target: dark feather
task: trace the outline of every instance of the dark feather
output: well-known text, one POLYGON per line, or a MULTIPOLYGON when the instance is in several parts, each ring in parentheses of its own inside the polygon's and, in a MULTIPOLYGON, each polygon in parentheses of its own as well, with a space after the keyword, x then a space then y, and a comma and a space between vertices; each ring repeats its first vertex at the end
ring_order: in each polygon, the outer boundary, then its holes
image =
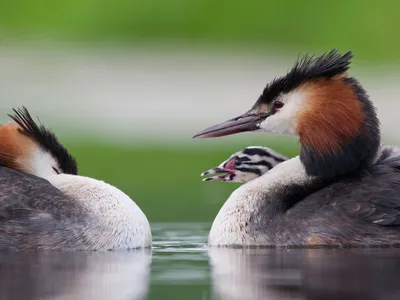
POLYGON ((330 78, 345 73, 348 69, 350 65, 350 61, 353 56, 352 52, 350 51, 341 56, 336 48, 318 57, 305 55, 304 57, 298 59, 294 66, 285 76, 274 79, 271 83, 266 86, 262 94, 254 106, 255 107, 263 103, 270 103, 282 93, 288 93, 298 87, 302 84, 308 81, 319 78, 330 78))
POLYGON ((13 109, 14 113, 13 115, 9 114, 8 116, 18 124, 21 128, 20 132, 36 141, 40 146, 44 150, 48 152, 57 160, 62 171, 64 173, 76 175, 78 173, 78 169, 76 160, 68 151, 58 140, 53 132, 52 132, 39 122, 39 125, 35 123, 28 111, 25 107, 17 109, 13 109))
POLYGON ((265 198, 261 206, 256 209, 250 217, 250 230, 263 236, 265 244, 276 246, 338 246, 342 247, 355 246, 369 247, 376 246, 389 246, 400 245, 400 155, 399 149, 392 149, 385 147, 376 163, 362 171, 328 180, 316 180, 306 185, 288 185, 270 192, 265 198))
POLYGON ((84 249, 87 245, 87 222, 90 218, 86 213, 84 208, 77 202, 65 196, 45 179, 4 167, 0 167, 0 250, 61 250, 84 249))

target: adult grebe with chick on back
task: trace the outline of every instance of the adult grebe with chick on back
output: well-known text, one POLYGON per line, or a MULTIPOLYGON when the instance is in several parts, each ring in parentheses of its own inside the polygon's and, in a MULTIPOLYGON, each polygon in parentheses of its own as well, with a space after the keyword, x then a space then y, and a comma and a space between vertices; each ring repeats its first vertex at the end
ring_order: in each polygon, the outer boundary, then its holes
POLYGON ((213 246, 264 246, 279 247, 302 246, 377 246, 400 245, 400 150, 380 144, 380 124, 373 105, 361 84, 347 73, 352 55, 351 51, 341 56, 335 49, 318 57, 306 56, 299 60, 285 76, 276 79, 266 86, 261 95, 249 111, 240 116, 208 128, 195 135, 194 138, 206 138, 223 136, 248 131, 261 131, 299 136, 301 147, 300 155, 277 164, 266 173, 247 182, 234 191, 222 207, 214 221, 209 236, 209 244, 213 246))

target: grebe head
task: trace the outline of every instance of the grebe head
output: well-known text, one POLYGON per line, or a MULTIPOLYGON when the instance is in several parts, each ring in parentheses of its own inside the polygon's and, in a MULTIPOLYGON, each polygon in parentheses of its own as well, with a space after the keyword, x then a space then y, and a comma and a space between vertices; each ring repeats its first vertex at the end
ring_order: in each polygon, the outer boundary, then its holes
POLYGON ((58 140, 54 134, 42 124, 37 124, 32 118, 27 109, 24 107, 20 109, 13 109, 14 113, 8 115, 13 121, 0 126, 0 165, 12 168, 32 174, 41 177, 45 177, 54 174, 66 173, 75 175, 78 173, 76 160, 58 140))
POLYGON ((300 59, 286 75, 274 80, 266 86, 261 95, 250 110, 244 114, 222 123, 210 127, 196 134, 193 138, 204 138, 224 136, 247 131, 264 131, 279 134, 299 135, 302 148, 300 157, 307 170, 308 174, 330 178, 357 170, 361 167, 371 164, 375 157, 380 143, 380 132, 379 123, 373 106, 366 93, 356 79, 348 76, 347 72, 352 56, 351 51, 341 56, 335 49, 318 57, 306 56, 300 59))
POLYGON ((202 173, 201 176, 211 175, 214 174, 215 176, 204 178, 203 181, 212 181, 235 182, 248 182, 264 174, 278 164, 288 159, 288 157, 278 153, 267 147, 250 146, 233 154, 226 160, 221 163, 218 167, 210 169, 202 173))

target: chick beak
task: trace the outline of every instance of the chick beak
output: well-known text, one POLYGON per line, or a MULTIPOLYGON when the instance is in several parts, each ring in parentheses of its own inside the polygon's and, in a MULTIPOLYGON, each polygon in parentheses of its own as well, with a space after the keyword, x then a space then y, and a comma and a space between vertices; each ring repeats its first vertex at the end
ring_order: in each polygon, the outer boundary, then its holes
POLYGON ((193 136, 193 138, 208 138, 224 136, 230 135, 242 132, 259 130, 259 123, 269 116, 271 114, 265 113, 246 113, 244 114, 224 122, 214 125, 203 130, 193 136))

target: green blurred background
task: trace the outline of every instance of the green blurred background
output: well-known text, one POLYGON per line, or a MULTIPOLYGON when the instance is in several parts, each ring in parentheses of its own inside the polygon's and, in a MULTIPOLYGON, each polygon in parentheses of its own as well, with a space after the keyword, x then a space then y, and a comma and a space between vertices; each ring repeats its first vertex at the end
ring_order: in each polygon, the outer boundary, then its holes
POLYGON ((398 80, 400 53, 398 2, 383 0, 374 4, 359 0, 319 1, 279 1, 255 0, 241 1, 179 0, 49 1, 10 1, 0 0, 0 121, 7 121, 6 115, 13 107, 25 105, 47 125, 53 129, 78 160, 81 174, 104 180, 122 189, 134 199, 152 222, 165 221, 198 221, 211 222, 224 201, 239 184, 221 183, 203 183, 199 175, 203 171, 218 164, 232 153, 250 145, 267 145, 287 155, 295 156, 299 148, 296 139, 262 134, 245 134, 213 140, 192 140, 191 135, 205 127, 242 113, 253 104, 265 84, 275 76, 280 76, 293 64, 299 53, 319 54, 335 47, 343 51, 351 50, 355 52, 353 74, 360 78, 379 108, 386 141, 396 142, 398 80))

